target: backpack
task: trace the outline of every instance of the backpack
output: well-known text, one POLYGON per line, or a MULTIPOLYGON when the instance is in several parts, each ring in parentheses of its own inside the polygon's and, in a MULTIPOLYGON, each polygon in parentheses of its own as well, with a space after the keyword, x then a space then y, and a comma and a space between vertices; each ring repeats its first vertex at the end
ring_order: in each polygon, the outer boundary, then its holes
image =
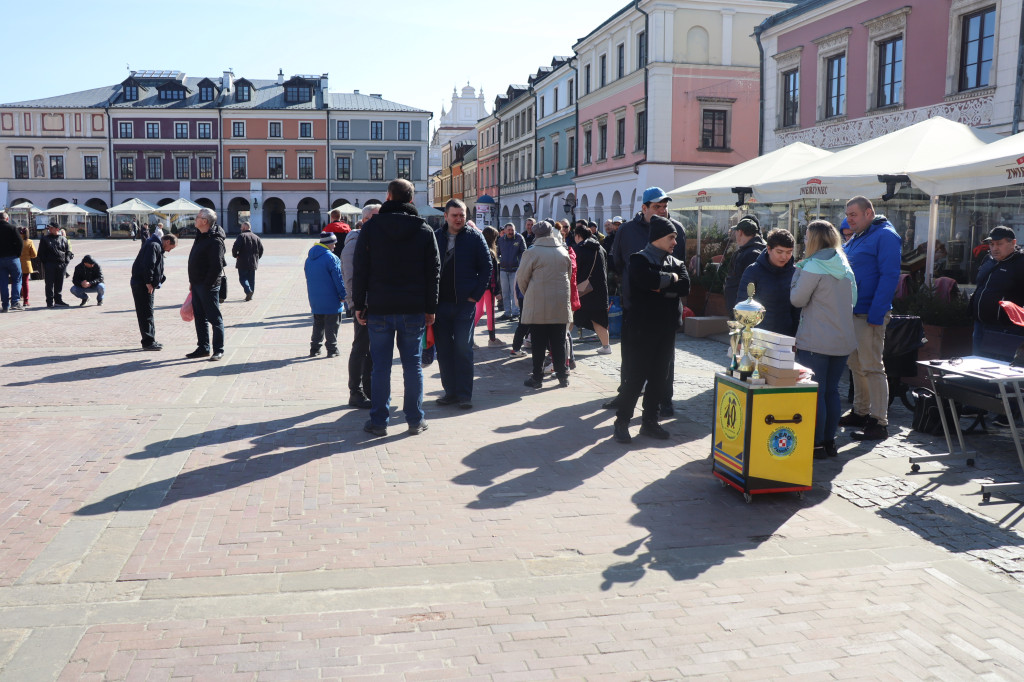
MULTIPOLYGON (((926 389, 918 389, 911 429, 917 431, 931 435, 943 435, 942 423, 939 413, 939 403, 933 391, 926 389)), ((951 426, 952 415, 947 402, 943 400, 943 407, 947 421, 951 426)))

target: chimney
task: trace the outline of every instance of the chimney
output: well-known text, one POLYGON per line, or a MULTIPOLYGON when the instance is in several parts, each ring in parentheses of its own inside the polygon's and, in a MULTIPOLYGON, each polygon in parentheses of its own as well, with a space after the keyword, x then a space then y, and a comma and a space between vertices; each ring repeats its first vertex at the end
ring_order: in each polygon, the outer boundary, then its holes
POLYGON ((226 92, 231 92, 233 87, 233 71, 228 70, 223 72, 222 86, 222 90, 226 92))
POLYGON ((277 78, 277 84, 281 86, 284 82, 284 78, 283 69, 279 69, 279 72, 277 78))
POLYGON ((329 87, 328 82, 328 75, 329 74, 325 73, 321 75, 320 82, 320 87, 322 92, 327 92, 329 87))
POLYGON ((373 98, 382 99, 382 94, 378 93, 371 93, 370 97, 371 96, 373 98))
POLYGON ((354 89, 353 92, 353 94, 360 94, 360 93, 359 89, 354 89))

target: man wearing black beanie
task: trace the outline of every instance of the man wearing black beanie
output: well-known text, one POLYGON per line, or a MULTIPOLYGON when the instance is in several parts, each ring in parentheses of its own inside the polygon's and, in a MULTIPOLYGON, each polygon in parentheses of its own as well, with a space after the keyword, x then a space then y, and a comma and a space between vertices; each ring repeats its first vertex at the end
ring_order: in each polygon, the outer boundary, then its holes
POLYGON ((635 326, 633 342, 622 350, 631 356, 627 359, 631 370, 624 378, 618 399, 614 429, 614 440, 623 443, 631 442, 628 426, 641 391, 644 395, 640 434, 659 439, 669 439, 669 433, 658 424, 661 398, 667 394, 671 368, 674 358, 679 299, 689 293, 689 277, 684 263, 671 255, 676 246, 678 237, 674 223, 660 216, 650 218, 649 242, 644 249, 630 256, 628 269, 631 324, 635 326))

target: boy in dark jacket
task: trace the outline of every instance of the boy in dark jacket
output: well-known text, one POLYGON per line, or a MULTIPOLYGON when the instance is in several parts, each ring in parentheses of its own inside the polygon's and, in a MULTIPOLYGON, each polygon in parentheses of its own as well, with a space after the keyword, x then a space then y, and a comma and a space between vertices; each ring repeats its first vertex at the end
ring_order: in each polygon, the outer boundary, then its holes
POLYGON ((620 389, 614 432, 615 440, 622 443, 632 442, 627 426, 642 391, 644 396, 640 434, 666 440, 670 434, 658 424, 660 397, 668 393, 667 383, 674 358, 679 299, 689 293, 689 277, 684 263, 671 255, 677 244, 677 232, 672 222, 659 216, 650 218, 650 243, 641 251, 630 255, 628 270, 631 322, 635 326, 632 343, 628 350, 631 370, 620 389))
POLYGON ((795 244, 793 237, 786 229, 777 228, 770 231, 766 238, 766 248, 744 272, 739 285, 739 292, 746 293, 748 283, 755 283, 755 299, 765 307, 765 317, 757 327, 776 333, 788 336, 795 336, 799 321, 799 310, 790 303, 790 287, 795 270, 794 260, 792 256, 795 244))
POLYGON ((105 290, 103 274, 99 264, 94 261, 90 255, 86 255, 74 270, 70 292, 81 300, 80 307, 85 306, 88 300, 88 294, 97 294, 97 306, 102 306, 105 290))

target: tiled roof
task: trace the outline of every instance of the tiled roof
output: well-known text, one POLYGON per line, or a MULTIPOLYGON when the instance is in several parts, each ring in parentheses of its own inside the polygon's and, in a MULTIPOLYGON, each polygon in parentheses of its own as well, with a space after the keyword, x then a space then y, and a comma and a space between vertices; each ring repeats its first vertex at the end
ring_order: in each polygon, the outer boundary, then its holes
POLYGON ((357 93, 338 93, 328 92, 330 109, 362 111, 384 111, 430 113, 427 111, 374 96, 357 93))
POLYGON ((112 96, 120 91, 120 85, 112 85, 53 97, 10 103, 2 106, 33 108, 81 108, 104 107, 112 96))

